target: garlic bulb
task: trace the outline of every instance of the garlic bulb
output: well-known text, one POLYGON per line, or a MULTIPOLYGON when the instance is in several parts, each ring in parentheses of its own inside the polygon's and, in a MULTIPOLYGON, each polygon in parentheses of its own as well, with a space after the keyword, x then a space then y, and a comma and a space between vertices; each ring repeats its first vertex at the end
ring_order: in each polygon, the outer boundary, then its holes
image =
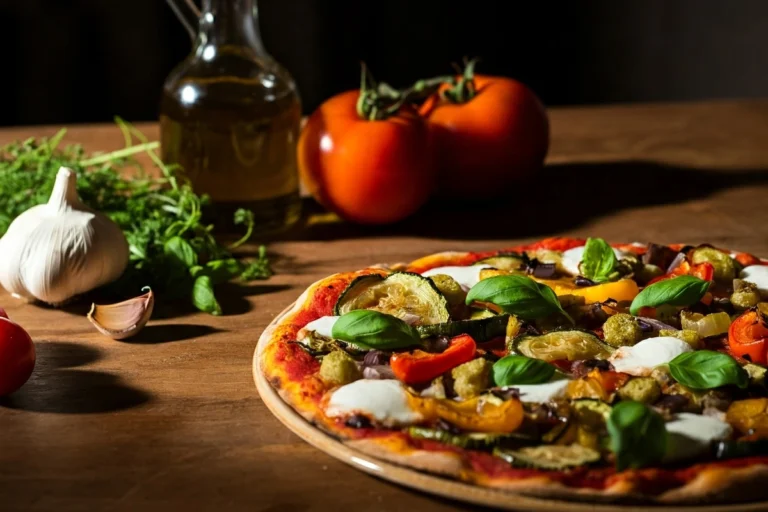
POLYGON ((113 281, 123 273, 127 264, 129 253, 127 241, 120 228, 106 216, 89 208, 79 200, 76 188, 76 172, 62 166, 58 172, 53 190, 48 203, 31 208, 16 218, 0 241, 0 284, 14 296, 31 300, 35 299, 54 305, 61 304, 76 296, 113 281))

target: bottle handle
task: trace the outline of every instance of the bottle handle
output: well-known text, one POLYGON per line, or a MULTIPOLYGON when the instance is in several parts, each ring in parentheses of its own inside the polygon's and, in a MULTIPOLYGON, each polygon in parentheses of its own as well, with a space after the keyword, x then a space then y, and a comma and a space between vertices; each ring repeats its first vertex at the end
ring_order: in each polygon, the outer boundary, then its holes
POLYGON ((196 38, 201 13, 199 9, 195 4, 193 0, 167 0, 168 5, 170 6, 176 16, 190 35, 193 42, 196 38))

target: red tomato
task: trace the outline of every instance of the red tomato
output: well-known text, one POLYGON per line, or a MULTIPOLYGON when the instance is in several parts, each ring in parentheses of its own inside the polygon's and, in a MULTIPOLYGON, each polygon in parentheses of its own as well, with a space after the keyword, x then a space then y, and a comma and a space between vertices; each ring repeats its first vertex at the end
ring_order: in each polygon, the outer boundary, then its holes
POLYGON ((511 187, 542 166, 549 144, 549 125, 546 111, 534 93, 520 82, 507 78, 475 75, 476 95, 466 103, 453 103, 430 98, 421 109, 427 119, 435 137, 437 166, 439 170, 439 189, 445 196, 484 198, 491 196, 509 195, 511 187))
POLYGON ((35 350, 31 339, 27 332, 20 326, 7 318, 4 310, 0 310, 0 396, 5 396, 17 390, 29 379, 35 364, 35 350))
POLYGON ((435 170, 432 160, 429 131, 424 121, 412 108, 405 106, 395 115, 383 120, 372 121, 361 119, 355 109, 360 91, 348 91, 326 101, 310 116, 298 142, 298 163, 301 176, 312 195, 324 206, 350 221, 367 224, 380 224, 398 221, 412 214, 424 204, 431 194, 435 181, 435 170))

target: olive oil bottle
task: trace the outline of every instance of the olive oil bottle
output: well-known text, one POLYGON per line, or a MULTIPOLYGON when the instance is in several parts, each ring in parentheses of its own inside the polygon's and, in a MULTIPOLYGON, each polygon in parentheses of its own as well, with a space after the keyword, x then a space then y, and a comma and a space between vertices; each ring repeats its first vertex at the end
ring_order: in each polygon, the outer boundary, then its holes
POLYGON ((193 52, 171 72, 164 85, 160 111, 161 143, 164 162, 180 164, 196 191, 211 196, 218 227, 231 228, 234 213, 239 207, 254 211, 257 233, 275 232, 287 228, 298 220, 300 213, 299 185, 296 160, 296 150, 301 118, 301 105, 294 81, 288 72, 265 52, 259 33, 256 0, 204 0, 201 13, 189 12, 189 4, 181 0, 168 0, 195 39, 193 52))

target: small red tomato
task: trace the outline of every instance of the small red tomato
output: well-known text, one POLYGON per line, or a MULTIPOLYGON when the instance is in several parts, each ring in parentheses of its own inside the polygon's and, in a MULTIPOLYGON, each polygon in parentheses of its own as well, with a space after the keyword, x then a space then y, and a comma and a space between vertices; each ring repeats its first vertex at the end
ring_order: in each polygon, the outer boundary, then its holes
POLYGON ((445 197, 484 198, 495 196, 509 196, 510 188, 541 167, 549 147, 549 123, 545 109, 535 94, 522 83, 508 78, 477 75, 474 78, 475 96, 463 103, 455 103, 433 97, 423 105, 422 110, 433 134, 439 175, 439 190, 445 197))
POLYGON ((377 120, 362 119, 358 111, 359 91, 349 91, 328 99, 309 117, 298 141, 298 165, 302 179, 313 196, 324 206, 350 221, 363 224, 383 224, 399 221, 414 213, 427 201, 434 187, 435 175, 429 143, 429 131, 423 119, 410 107, 406 105, 389 117, 377 120))
POLYGON ((5 311, 0 309, 0 396, 5 396, 19 389, 29 378, 34 368, 36 358, 34 345, 28 333, 19 325, 7 318, 5 311))

